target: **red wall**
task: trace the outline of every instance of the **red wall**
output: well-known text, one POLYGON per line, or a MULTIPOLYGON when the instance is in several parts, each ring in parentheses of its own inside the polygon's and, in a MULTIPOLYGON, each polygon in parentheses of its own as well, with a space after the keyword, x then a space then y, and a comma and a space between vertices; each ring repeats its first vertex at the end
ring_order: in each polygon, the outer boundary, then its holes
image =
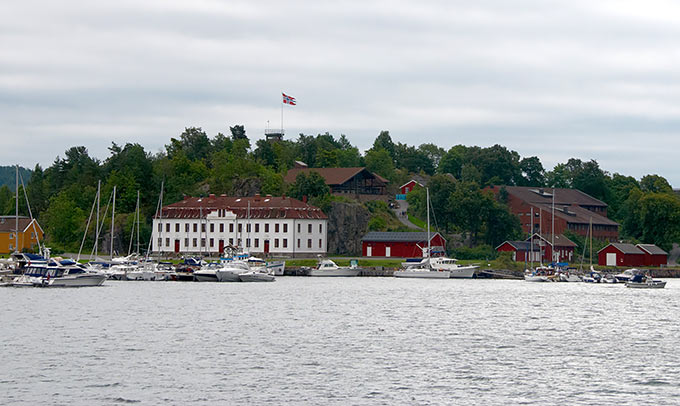
MULTIPOLYGON (((367 256, 368 246, 372 247, 371 257, 383 257, 386 253, 386 247, 390 246, 390 257, 422 257, 423 254, 422 247, 426 246, 426 242, 380 242, 362 241, 362 255, 367 256)), ((441 246, 446 248, 446 241, 438 234, 432 238, 431 243, 432 246, 441 246)))
POLYGON ((411 180, 410 182, 401 187, 401 194, 406 194, 413 190, 415 186, 420 186, 415 180, 411 180))
POLYGON ((616 266, 626 266, 630 267, 641 266, 645 266, 645 258, 643 254, 623 254, 616 248, 612 245, 610 245, 601 250, 598 254, 598 264, 606 267, 606 253, 616 253, 617 257, 617 262, 616 266))
POLYGON ((644 265, 647 266, 652 266, 657 267, 663 265, 667 265, 667 256, 661 254, 653 255, 646 252, 643 249, 643 252, 645 252, 644 259, 644 265))

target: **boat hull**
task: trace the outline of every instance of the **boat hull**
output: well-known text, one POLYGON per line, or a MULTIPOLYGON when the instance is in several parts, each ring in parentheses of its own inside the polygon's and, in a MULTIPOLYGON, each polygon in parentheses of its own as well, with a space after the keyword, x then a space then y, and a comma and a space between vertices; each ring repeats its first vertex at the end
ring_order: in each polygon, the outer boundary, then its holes
POLYGON ((216 282, 218 281, 217 277, 215 273, 194 273, 193 276, 194 276, 194 280, 200 282, 216 282))
POLYGON ((666 283, 666 281, 655 281, 653 282, 626 282, 625 285, 627 288, 648 289, 660 289, 665 287, 666 283))
POLYGON ((216 280, 220 282, 237 282, 241 281, 240 276, 240 274, 232 271, 227 270, 221 271, 223 270, 219 270, 215 272, 216 276, 216 280))
POLYGON ((275 281, 275 277, 272 275, 261 273, 253 272, 255 273, 249 273, 239 274, 239 278, 241 282, 271 282, 275 281))
POLYGON ((449 271, 429 271, 407 270, 402 270, 393 272, 393 276, 399 278, 412 278, 435 279, 447 279, 451 278, 449 271))
POLYGON ((285 261, 275 261, 277 262, 273 262, 267 263, 266 267, 269 272, 276 276, 280 276, 284 275, 285 267, 285 261))
POLYGON ((48 287, 85 287, 98 286, 102 285, 107 278, 105 274, 78 274, 76 275, 68 275, 61 277, 51 278, 48 287))
POLYGON ((469 279, 474 277, 475 270, 479 267, 477 266, 471 266, 469 267, 460 267, 456 269, 447 269, 447 270, 450 274, 450 278, 465 278, 469 279))
POLYGON ((340 269, 325 269, 320 270, 318 269, 314 269, 309 272, 309 276, 320 277, 353 277, 357 276, 361 270, 357 269, 342 268, 340 269))
POLYGON ((547 282, 548 280, 547 276, 537 275, 525 275, 524 280, 528 282, 547 282))

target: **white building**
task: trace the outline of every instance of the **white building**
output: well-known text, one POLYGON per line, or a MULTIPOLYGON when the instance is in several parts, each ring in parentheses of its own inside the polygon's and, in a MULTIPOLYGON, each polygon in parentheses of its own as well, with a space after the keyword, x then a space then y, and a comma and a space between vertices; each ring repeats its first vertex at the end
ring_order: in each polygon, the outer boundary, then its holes
POLYGON ((211 195, 203 198, 188 197, 179 202, 163 207, 161 214, 153 218, 153 251, 166 253, 171 252, 183 254, 199 254, 217 256, 228 246, 240 247, 253 254, 269 254, 287 256, 325 254, 327 250, 327 216, 318 208, 296 199, 288 197, 257 196, 241 198, 211 195))

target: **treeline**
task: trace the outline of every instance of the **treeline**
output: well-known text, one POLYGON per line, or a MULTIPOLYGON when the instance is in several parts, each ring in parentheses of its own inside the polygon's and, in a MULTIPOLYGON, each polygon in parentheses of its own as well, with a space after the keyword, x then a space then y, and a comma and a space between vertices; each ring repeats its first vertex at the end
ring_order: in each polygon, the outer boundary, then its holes
MULTIPOLYGON (((457 145, 447 150, 431 143, 413 146, 393 141, 388 131, 380 132, 369 150, 363 154, 343 135, 337 137, 327 133, 314 136, 301 134, 296 139, 270 143, 260 138, 253 146, 242 125, 234 125, 226 134, 220 133, 210 137, 200 128, 187 128, 176 138, 171 138, 164 151, 152 155, 139 144, 111 145, 108 157, 102 161, 90 155, 84 146, 71 147, 48 168, 35 167, 26 186, 32 209, 47 233, 48 243, 59 250, 75 250, 79 247, 96 193, 98 180, 102 182, 102 216, 115 184, 117 189, 114 243, 118 252, 127 252, 138 190, 141 194, 144 242, 149 240, 151 220, 163 181, 165 194, 164 205, 178 201, 185 195, 205 195, 209 193, 248 196, 257 193, 279 195, 283 193, 298 197, 307 195, 323 208, 331 199, 328 188, 318 176, 300 176, 294 185, 285 185, 283 177, 296 161, 303 161, 311 167, 341 167, 364 166, 390 180, 390 193, 397 193, 397 187, 416 174, 429 178, 435 217, 440 229, 450 233, 464 233, 471 245, 485 243, 491 246, 509 238, 521 238, 518 220, 508 213, 502 198, 497 199, 482 189, 489 185, 514 185, 577 188, 609 204, 609 217, 621 223, 621 235, 625 238, 658 244, 666 248, 680 236, 680 202, 665 179, 656 175, 648 175, 639 180, 616 173, 612 175, 601 169, 596 161, 571 160, 547 172, 538 157, 522 157, 516 152, 499 145, 486 148, 457 145)), ((14 213, 13 187, 1 186, 0 191, 0 213, 14 213)), ((425 206, 423 192, 417 192, 409 197, 413 213, 424 217, 425 206)), ((104 230, 110 230, 110 210, 105 218, 104 230)), ((85 246, 90 248, 93 240, 92 226, 85 246)), ((28 214, 22 199, 21 213, 28 214)))

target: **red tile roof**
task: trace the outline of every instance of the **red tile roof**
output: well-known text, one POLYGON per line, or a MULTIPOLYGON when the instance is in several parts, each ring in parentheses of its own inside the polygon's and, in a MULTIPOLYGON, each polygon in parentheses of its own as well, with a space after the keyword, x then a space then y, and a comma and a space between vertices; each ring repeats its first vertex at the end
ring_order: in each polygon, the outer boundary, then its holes
POLYGON ((250 219, 265 219, 269 218, 276 219, 327 219, 327 215, 318 208, 291 197, 256 196, 250 197, 233 197, 212 195, 208 197, 187 197, 183 200, 163 207, 162 212, 162 217, 175 219, 186 218, 203 218, 213 211, 221 209, 231 211, 239 218, 248 218, 248 205, 250 201, 250 219))

